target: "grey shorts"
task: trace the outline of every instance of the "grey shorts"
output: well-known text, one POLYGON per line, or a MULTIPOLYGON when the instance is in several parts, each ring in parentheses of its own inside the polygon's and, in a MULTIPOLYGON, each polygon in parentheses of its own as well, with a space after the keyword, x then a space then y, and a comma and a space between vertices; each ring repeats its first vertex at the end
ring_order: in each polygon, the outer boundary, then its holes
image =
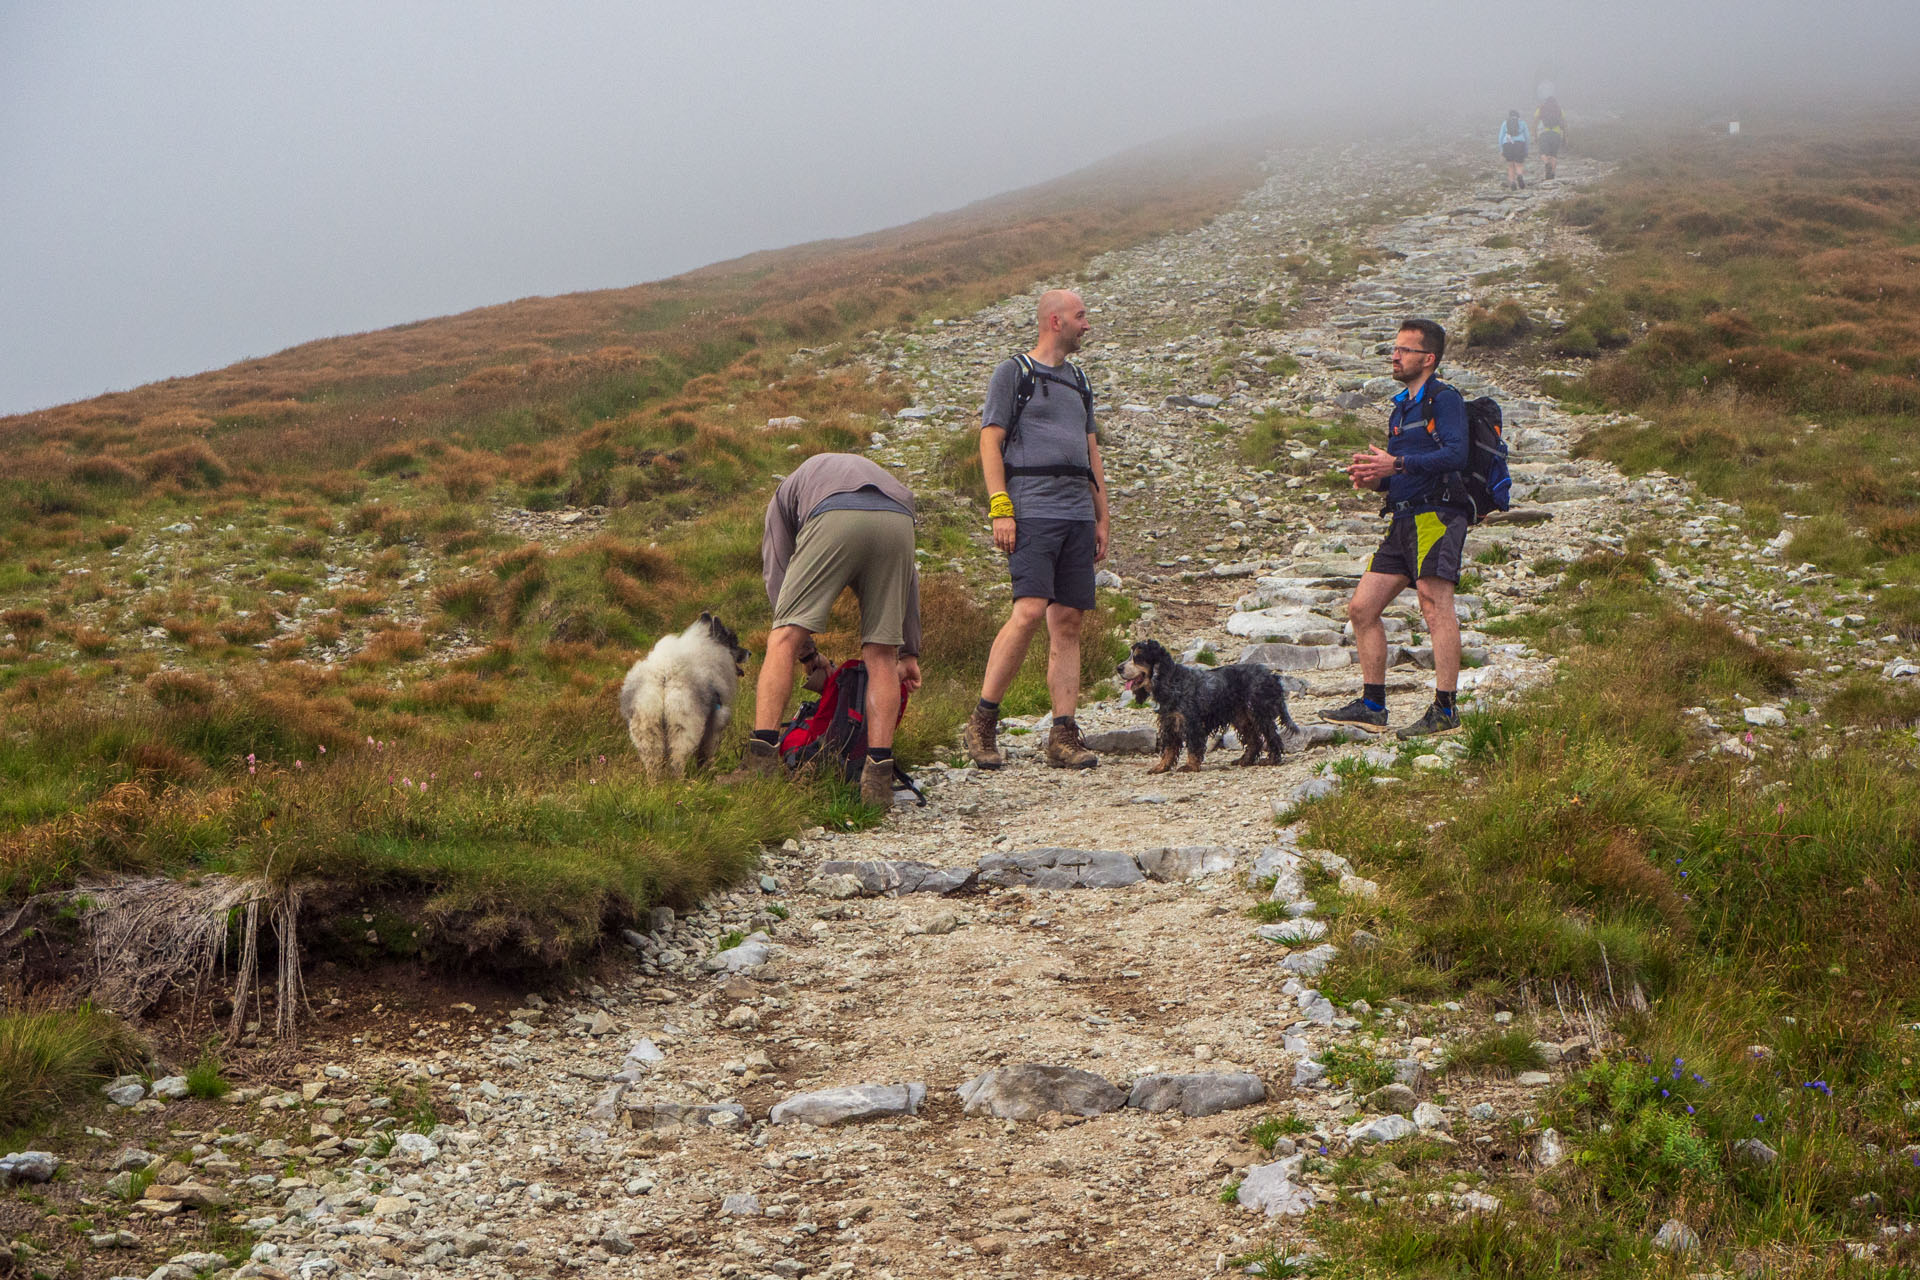
POLYGON ((1469 523, 1466 515, 1451 509, 1395 516, 1378 550, 1373 554, 1367 567, 1367 572, 1395 575, 1411 580, 1431 578, 1457 583, 1460 576, 1464 545, 1469 523))
POLYGON ((834 509, 810 517, 801 528, 775 608, 772 627, 798 626, 815 635, 828 627, 832 607, 843 589, 852 587, 860 603, 862 644, 902 645, 905 615, 914 577, 914 530, 912 518, 901 512, 834 509))
POLYGON ((1557 157, 1562 153, 1563 136, 1559 131, 1549 130, 1543 130, 1539 137, 1540 151, 1543 156, 1557 157))
POLYGON ((1095 521, 1089 520, 1040 519, 1017 520, 1015 548, 1009 557, 1013 598, 1042 598, 1074 609, 1091 610, 1096 604, 1094 579, 1096 550, 1095 521))

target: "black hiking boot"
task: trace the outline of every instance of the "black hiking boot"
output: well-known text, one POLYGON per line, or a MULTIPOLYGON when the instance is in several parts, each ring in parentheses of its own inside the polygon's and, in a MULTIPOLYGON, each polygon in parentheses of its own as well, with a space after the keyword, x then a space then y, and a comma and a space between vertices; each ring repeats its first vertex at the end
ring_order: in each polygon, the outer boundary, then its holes
POLYGON ((1397 737, 1403 741, 1425 736, 1438 736, 1456 732, 1461 726, 1458 709, 1443 711, 1436 702, 1431 704, 1421 719, 1397 731, 1397 737))
POLYGON ((1355 727, 1370 733, 1379 734, 1388 730, 1388 717, 1384 707, 1377 710, 1368 707, 1364 699, 1356 699, 1343 706, 1321 710, 1320 717, 1324 722, 1355 727))

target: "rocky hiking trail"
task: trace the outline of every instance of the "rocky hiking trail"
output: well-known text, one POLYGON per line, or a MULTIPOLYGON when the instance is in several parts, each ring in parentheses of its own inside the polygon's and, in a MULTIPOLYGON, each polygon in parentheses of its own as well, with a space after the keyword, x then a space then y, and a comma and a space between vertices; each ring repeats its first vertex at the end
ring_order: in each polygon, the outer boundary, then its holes
MULTIPOLYGON (((161 1169, 125 1228, 97 1234, 86 1273, 185 1277, 226 1260, 169 1253, 165 1243, 192 1213, 244 1219, 258 1243, 235 1276, 366 1277, 600 1275, 784 1277, 1199 1276, 1275 1241, 1293 1241, 1344 1192, 1311 1157, 1420 1136, 1453 1149, 1452 1209, 1491 1209, 1510 1177, 1558 1161, 1558 1140, 1533 1119, 1544 1090, 1590 1052, 1603 1027, 1572 1010, 1530 1010, 1553 1070, 1507 1079, 1434 1075, 1446 1045, 1513 1016, 1444 1006, 1335 1007, 1314 985, 1337 953, 1311 900, 1317 883, 1370 897, 1369 869, 1307 846, 1285 815, 1299 797, 1335 784, 1329 763, 1398 746, 1337 740, 1314 714, 1358 685, 1340 610, 1381 525, 1367 502, 1321 483, 1345 451, 1302 443, 1303 477, 1248 466, 1236 441, 1261 411, 1384 422, 1385 348, 1403 314, 1437 315, 1456 327, 1470 301, 1545 287, 1475 279, 1544 256, 1591 252, 1542 211, 1597 173, 1575 158, 1558 185, 1507 194, 1477 149, 1309 150, 1274 158, 1270 179, 1211 225, 1096 260, 1083 289, 1097 329, 1084 358, 1104 410, 1118 586, 1142 605, 1137 632, 1193 655, 1265 660, 1288 673, 1303 734, 1280 767, 1233 768, 1220 750, 1202 772, 1150 775, 1151 711, 1112 700, 1084 710, 1083 724, 1108 751, 1098 769, 1071 774, 1041 767, 1016 723, 1008 769, 925 768, 930 802, 853 835, 816 829, 763 859, 760 881, 684 917, 662 910, 597 983, 536 995, 498 1017, 454 1004, 398 1046, 317 1034, 279 1081, 165 1122, 186 1163, 161 1169), (1348 277, 1291 287, 1274 264, 1335 234, 1386 252, 1348 277), (1270 346, 1298 361, 1284 376, 1212 378, 1236 318, 1239 350, 1270 346), (1338 1081, 1341 1052, 1387 1061, 1398 1083, 1359 1097, 1338 1081), (1380 221, 1336 221, 1412 180, 1424 208, 1380 221), (1291 919, 1260 927, 1247 914, 1270 878, 1291 919), (1266 1117, 1296 1118, 1268 1152, 1244 1135, 1266 1117)), ((1562 413, 1526 371, 1483 364, 1468 350, 1446 361, 1457 385, 1502 399, 1512 431, 1522 519, 1474 531, 1468 555, 1498 541, 1515 553, 1460 602, 1474 659, 1462 689, 1486 701, 1543 680, 1551 661, 1475 630, 1482 618, 1525 611, 1551 583, 1526 567, 1550 556, 1569 561, 1656 523, 1701 554, 1788 574, 1675 479, 1635 480, 1568 454, 1586 420, 1562 413)), ((880 363, 917 392, 875 443, 875 457, 916 480, 974 415, 991 365, 1026 344, 1033 299, 1026 296, 891 340, 880 363)), ((1394 611, 1393 723, 1417 717, 1430 689, 1410 592, 1394 611)), ((90 1192, 147 1165, 154 1151, 117 1152, 103 1129, 95 1155, 76 1158, 90 1192)), ((1705 574, 1684 584, 1697 603, 1740 595, 1757 616, 1805 624, 1732 580, 1705 574)), ((118 1082, 137 1119, 184 1104, 146 1097, 137 1080, 118 1082)), ((1445 770, 1464 749, 1444 740, 1414 765, 1445 770)))

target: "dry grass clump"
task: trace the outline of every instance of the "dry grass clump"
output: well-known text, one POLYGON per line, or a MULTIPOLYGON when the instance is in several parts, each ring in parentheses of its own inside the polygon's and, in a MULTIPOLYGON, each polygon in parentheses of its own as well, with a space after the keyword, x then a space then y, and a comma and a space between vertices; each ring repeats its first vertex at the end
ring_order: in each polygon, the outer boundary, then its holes
POLYGON ((137 1066, 146 1058, 145 1046, 127 1026, 103 1010, 84 1005, 72 1010, 19 1011, 0 1014, 0 1134, 12 1134, 57 1109, 78 1100, 94 1084, 137 1066))
POLYGON ((204 678, 184 671, 168 669, 156 672, 145 681, 145 690, 154 702, 164 707, 176 707, 186 705, 210 705, 218 695, 218 687, 204 678))
POLYGON ((362 663, 377 664, 407 660, 417 657, 425 652, 426 644, 423 633, 414 629, 395 627, 377 631, 370 639, 355 660, 362 663))
POLYGON ((1532 332, 1534 323, 1524 306, 1516 300, 1506 299, 1491 308, 1476 304, 1468 310, 1467 345, 1476 348, 1501 348, 1511 346, 1532 332))
POLYGON ((206 444, 197 441, 152 451, 139 461, 145 481, 149 484, 171 483, 183 489, 201 489, 215 487, 225 482, 230 472, 226 463, 206 444))

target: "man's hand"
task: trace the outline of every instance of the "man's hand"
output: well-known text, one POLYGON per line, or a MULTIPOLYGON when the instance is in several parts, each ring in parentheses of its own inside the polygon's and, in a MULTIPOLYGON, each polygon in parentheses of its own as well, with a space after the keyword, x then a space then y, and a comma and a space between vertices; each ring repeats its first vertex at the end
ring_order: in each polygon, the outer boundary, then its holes
POLYGON ((992 529, 994 545, 1004 554, 1010 555, 1015 547, 1016 537, 1016 520, 1011 517, 1002 517, 992 520, 992 529))
POLYGON ((922 676, 917 657, 903 656, 898 661, 897 667, 903 690, 908 693, 916 692, 922 685, 922 676))
POLYGON ((1354 489, 1379 489, 1397 470, 1397 458, 1376 446, 1369 446, 1368 453, 1355 453, 1347 470, 1354 489))
POLYGON ((1096 553, 1095 558, 1096 562, 1106 559, 1109 543, 1110 526, 1108 519, 1103 516, 1095 520, 1096 553))

